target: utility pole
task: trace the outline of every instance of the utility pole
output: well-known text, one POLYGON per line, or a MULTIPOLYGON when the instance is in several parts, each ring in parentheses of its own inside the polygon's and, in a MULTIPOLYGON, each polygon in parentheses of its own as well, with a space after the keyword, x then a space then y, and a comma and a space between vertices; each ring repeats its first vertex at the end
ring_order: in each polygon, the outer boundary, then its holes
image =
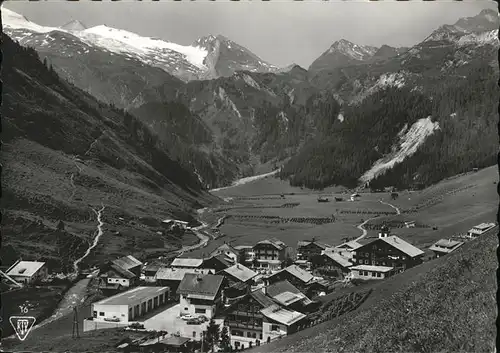
POLYGON ((78 316, 77 307, 73 307, 73 314, 74 312, 73 319, 73 326, 72 337, 75 338, 80 338, 79 331, 79 327, 78 316))

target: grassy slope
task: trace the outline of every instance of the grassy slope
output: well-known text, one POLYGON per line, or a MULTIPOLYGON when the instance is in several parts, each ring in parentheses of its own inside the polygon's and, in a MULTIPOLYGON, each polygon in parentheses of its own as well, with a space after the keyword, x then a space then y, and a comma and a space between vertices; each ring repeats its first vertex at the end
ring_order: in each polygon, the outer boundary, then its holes
MULTIPOLYGON (((156 235, 160 221, 166 217, 189 218, 192 208, 207 205, 216 199, 196 186, 195 178, 170 159, 161 145, 146 141, 147 136, 140 124, 127 128, 120 113, 98 102, 90 96, 61 80, 45 68, 32 52, 22 49, 5 36, 2 48, 6 55, 5 69, 2 78, 5 84, 4 101, 2 106, 3 130, 2 164, 6 167, 3 172, 3 244, 12 244, 25 259, 43 259, 56 268, 71 266, 72 261, 82 255, 95 235, 97 222, 93 209, 107 206, 103 213, 104 233, 100 242, 86 262, 98 262, 130 252, 138 256, 158 252, 163 253, 180 247, 185 240, 156 235), (61 219, 66 225, 64 232, 57 232, 56 227, 61 219)), ((193 236, 185 241, 193 242, 193 236)))
POLYGON ((431 261, 373 286, 375 291, 363 305, 353 313, 303 331, 272 344, 259 347, 255 352, 303 352, 307 351, 360 352, 492 352, 494 348, 496 309, 495 295, 496 289, 495 273, 497 266, 496 248, 498 244, 497 234, 492 233, 483 238, 466 244, 463 248, 446 257, 431 261))

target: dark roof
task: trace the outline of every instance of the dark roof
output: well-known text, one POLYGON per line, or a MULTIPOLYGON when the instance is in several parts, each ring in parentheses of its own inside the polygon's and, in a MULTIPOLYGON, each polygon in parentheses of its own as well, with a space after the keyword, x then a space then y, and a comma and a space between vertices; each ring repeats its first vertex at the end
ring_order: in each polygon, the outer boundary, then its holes
POLYGON ((271 239, 259 241, 256 245, 256 246, 262 244, 269 244, 273 246, 279 250, 286 248, 286 247, 285 243, 277 239, 273 238, 271 239))
POLYGON ((290 292, 295 293, 297 294, 302 292, 294 286, 287 280, 283 280, 270 285, 266 288, 267 294, 272 297, 273 297, 280 294, 286 292, 290 292))
POLYGON ((298 248, 310 245, 315 245, 323 250, 332 246, 329 245, 321 242, 315 241, 299 241, 298 244, 298 248))
POLYGON ((124 269, 128 270, 135 267, 142 265, 142 262, 141 262, 134 257, 130 255, 117 259, 113 261, 112 261, 115 265, 119 266, 124 269))
POLYGON ((215 255, 219 253, 219 251, 223 251, 225 250, 233 252, 236 256, 237 255, 239 254, 239 250, 236 249, 230 245, 226 243, 224 243, 218 247, 213 251, 212 251, 210 255, 215 255))
POLYGON ((234 263, 231 258, 229 258, 224 254, 217 254, 205 260, 215 259, 217 260, 227 268, 233 266, 234 264, 234 263))
POLYGON ((250 293, 250 296, 265 308, 275 304, 275 302, 268 296, 264 293, 263 293, 261 289, 259 289, 250 293))
POLYGON ((130 279, 136 277, 136 275, 132 272, 117 265, 113 263, 109 266, 111 267, 111 271, 116 273, 120 275, 124 278, 130 279))
POLYGON ((213 297, 216 295, 219 290, 224 279, 224 277, 219 275, 213 275, 209 274, 205 275, 197 274, 186 273, 177 290, 178 294, 195 294, 213 297))

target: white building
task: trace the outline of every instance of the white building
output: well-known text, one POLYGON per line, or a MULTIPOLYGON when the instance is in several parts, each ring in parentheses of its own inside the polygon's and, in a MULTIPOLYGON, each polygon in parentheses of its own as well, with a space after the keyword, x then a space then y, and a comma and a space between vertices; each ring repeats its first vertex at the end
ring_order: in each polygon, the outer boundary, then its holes
POLYGON ((92 304, 92 320, 88 319, 84 320, 84 331, 88 331, 102 328, 120 326, 126 326, 133 322, 137 321, 146 314, 161 306, 165 305, 169 299, 169 287, 137 287, 125 292, 115 295, 92 304))
POLYGON ((298 330, 298 323, 306 317, 306 315, 302 313, 284 308, 276 304, 268 307, 260 311, 262 315, 266 318, 263 322, 263 342, 269 342, 295 332, 298 330))
POLYGON ((180 269, 191 269, 200 268, 203 264, 203 259, 189 258, 175 258, 171 264, 170 267, 180 269))
POLYGON ((222 285, 224 280, 223 276, 210 274, 206 275, 186 273, 177 290, 177 293, 180 297, 180 315, 182 316, 188 314, 196 316, 204 315, 208 318, 211 318, 215 316, 217 309, 223 306, 222 299, 222 285))
POLYGON ((24 284, 32 283, 38 280, 41 280, 46 278, 48 274, 48 270, 45 262, 27 261, 18 261, 8 269, 6 274, 15 281, 19 283, 24 284))
POLYGON ((497 225, 494 223, 482 223, 478 225, 477 225, 468 231, 467 236, 467 237, 471 238, 475 238, 481 235, 494 228, 497 225))
POLYGON ((389 277, 393 274, 394 268, 392 267, 383 266, 361 265, 357 265, 359 266, 354 266, 350 268, 351 272, 351 278, 368 279, 383 279, 389 277))

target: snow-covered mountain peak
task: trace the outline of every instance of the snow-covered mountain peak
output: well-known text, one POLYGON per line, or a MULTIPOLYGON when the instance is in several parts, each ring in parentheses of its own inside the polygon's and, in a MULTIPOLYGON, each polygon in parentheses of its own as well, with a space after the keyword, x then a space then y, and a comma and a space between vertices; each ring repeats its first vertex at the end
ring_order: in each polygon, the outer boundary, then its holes
POLYGON ((82 31, 88 28, 80 21, 78 20, 73 20, 69 22, 60 27, 61 29, 71 31, 82 31))
POLYGON ((353 59, 362 61, 374 55, 378 48, 375 47, 358 45, 344 39, 342 39, 333 43, 329 50, 330 53, 336 52, 340 52, 340 53, 349 57, 353 59))
POLYGON ((22 29, 27 30, 38 33, 46 33, 61 29, 54 27, 42 26, 34 23, 30 21, 24 16, 8 9, 2 6, 1 11, 2 19, 2 23, 5 28, 18 29, 22 29))

